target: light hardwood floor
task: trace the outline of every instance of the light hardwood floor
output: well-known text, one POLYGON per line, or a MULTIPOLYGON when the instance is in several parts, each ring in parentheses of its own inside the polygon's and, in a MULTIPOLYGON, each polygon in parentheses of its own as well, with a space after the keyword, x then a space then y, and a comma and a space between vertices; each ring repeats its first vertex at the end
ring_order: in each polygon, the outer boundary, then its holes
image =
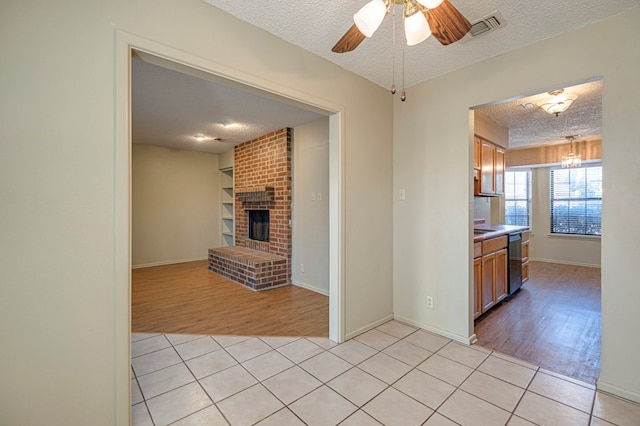
POLYGON ((261 292, 255 292, 216 274, 209 272, 205 260, 193 262, 136 269, 132 270, 132 291, 131 300, 132 332, 174 333, 183 334, 284 336, 328 337, 328 297, 297 286, 288 286, 261 292))
POLYGON ((600 269, 594 268, 538 262, 530 262, 530 279, 514 296, 475 321, 475 331, 479 345, 589 383, 594 383, 599 376, 601 336, 600 303, 600 269))
MULTIPOLYGON (((328 336, 328 297, 296 286, 292 286, 256 293, 207 270, 206 261, 177 264, 132 270, 132 332, 139 332, 222 335, 227 334, 273 336, 328 336)), ((590 383, 595 383, 600 370, 600 269, 536 262, 530 262, 530 279, 516 295, 476 320, 475 331, 479 345, 590 383)))

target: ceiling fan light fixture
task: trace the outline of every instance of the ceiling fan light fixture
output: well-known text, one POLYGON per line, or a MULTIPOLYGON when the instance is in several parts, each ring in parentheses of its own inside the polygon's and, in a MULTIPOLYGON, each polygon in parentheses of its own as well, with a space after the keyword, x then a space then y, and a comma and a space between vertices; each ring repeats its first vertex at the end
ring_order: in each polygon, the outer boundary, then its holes
POLYGON ((388 2, 384 0, 372 0, 361 8, 353 17, 355 24, 360 32, 367 37, 371 37, 379 27, 383 19, 386 15, 388 2))
POLYGON ((429 9, 434 9, 441 5, 444 0, 421 0, 420 3, 429 9))
POLYGON ((413 46, 418 44, 427 39, 431 34, 430 28, 425 16, 420 9, 420 5, 415 2, 407 2, 404 15, 405 38, 408 46, 413 46))

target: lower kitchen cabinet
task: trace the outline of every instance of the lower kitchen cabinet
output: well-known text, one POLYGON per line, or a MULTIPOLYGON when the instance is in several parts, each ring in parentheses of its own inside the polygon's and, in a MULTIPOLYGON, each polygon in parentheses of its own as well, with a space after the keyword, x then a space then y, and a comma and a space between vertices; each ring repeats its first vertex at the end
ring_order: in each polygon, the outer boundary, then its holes
POLYGON ((530 232, 526 231, 522 233, 522 283, 524 284, 529 278, 529 233, 530 232))
MULTIPOLYGON (((474 258, 474 319, 491 308, 496 304, 503 300, 508 294, 508 253, 506 247, 503 246, 494 251, 484 254, 480 257, 474 258)), ((488 244, 495 245, 494 241, 488 239, 488 244)), ((483 253, 485 243, 483 241, 483 253)))
POLYGON ((494 306, 496 302, 494 296, 494 281, 496 266, 496 259, 495 255, 486 255, 481 258, 482 274, 481 284, 482 308, 482 313, 494 306))
POLYGON ((508 253, 506 248, 495 253, 496 259, 495 265, 496 267, 494 278, 494 294, 495 302, 498 303, 508 296, 508 253))
POLYGON ((473 268, 474 266, 474 319, 481 315, 483 311, 481 290, 482 264, 482 258, 475 258, 473 268))

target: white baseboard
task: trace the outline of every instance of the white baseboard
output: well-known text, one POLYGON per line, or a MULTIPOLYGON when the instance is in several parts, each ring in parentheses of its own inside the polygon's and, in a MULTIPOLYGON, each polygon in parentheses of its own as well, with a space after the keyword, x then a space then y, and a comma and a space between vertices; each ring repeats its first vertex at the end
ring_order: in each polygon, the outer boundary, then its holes
POLYGON ((351 339, 372 329, 376 327, 393 319, 394 318, 393 313, 382 318, 364 326, 358 329, 348 333, 345 336, 345 341, 351 339))
POLYGON ((142 264, 132 265, 131 269, 136 269, 150 267, 167 265, 174 264, 184 263, 196 261, 207 260, 209 257, 199 257, 197 258, 186 259, 172 260, 154 262, 142 264))
POLYGON ((620 388, 614 385, 598 380, 597 383, 597 389, 615 396, 639 403, 640 403, 640 394, 629 390, 620 388))
POLYGON ((601 264, 592 264, 588 263, 576 262, 566 261, 553 259, 535 258, 530 258, 530 262, 531 261, 560 264, 575 266, 580 266, 597 268, 601 268, 601 264))
POLYGON ((396 315, 394 318, 399 321, 407 324, 412 325, 441 336, 449 338, 457 342, 469 345, 473 344, 477 339, 475 335, 476 334, 466 337, 448 332, 444 330, 434 327, 396 315))
POLYGON ((328 297, 330 295, 329 294, 328 290, 321 289, 317 287, 310 284, 294 281, 292 284, 309 290, 323 295, 328 297))

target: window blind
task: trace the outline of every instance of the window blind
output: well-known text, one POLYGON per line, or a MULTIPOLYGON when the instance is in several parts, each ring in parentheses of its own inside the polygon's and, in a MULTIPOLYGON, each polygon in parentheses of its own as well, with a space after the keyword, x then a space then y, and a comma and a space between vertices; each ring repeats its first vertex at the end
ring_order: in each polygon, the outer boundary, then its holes
POLYGON ((552 169, 550 178, 551 188, 551 233, 564 234, 591 235, 601 235, 602 187, 602 166, 591 166, 587 167, 562 169, 552 169))
POLYGON ((505 223, 509 225, 530 226, 531 196, 531 170, 508 171, 505 172, 505 223))

